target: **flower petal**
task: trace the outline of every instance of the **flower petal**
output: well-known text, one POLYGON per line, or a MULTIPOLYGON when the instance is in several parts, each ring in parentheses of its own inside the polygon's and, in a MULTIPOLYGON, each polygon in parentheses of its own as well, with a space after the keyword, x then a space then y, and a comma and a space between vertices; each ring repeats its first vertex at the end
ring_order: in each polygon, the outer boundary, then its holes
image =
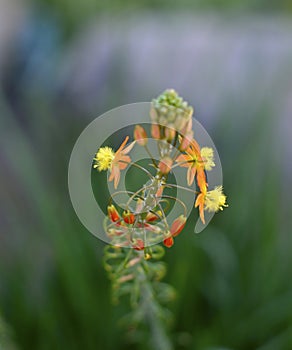
POLYGON ((115 164, 112 168, 111 175, 110 173, 109 181, 115 180, 114 181, 114 187, 116 190, 120 179, 120 170, 118 166, 116 165, 115 164))
POLYGON ((187 173, 187 182, 190 187, 193 184, 196 173, 196 167, 194 166, 190 167, 189 166, 187 173))
POLYGON ((128 145, 122 152, 124 154, 125 154, 129 153, 132 149, 136 142, 137 141, 134 141, 128 145))
POLYGON ((125 140, 123 141, 119 148, 116 152, 116 154, 122 151, 126 144, 127 144, 129 137, 130 136, 126 136, 125 140))
POLYGON ((205 224, 204 213, 204 207, 205 195, 202 193, 201 193, 197 196, 195 204, 195 207, 199 207, 199 212, 200 218, 203 223, 204 224, 205 224))

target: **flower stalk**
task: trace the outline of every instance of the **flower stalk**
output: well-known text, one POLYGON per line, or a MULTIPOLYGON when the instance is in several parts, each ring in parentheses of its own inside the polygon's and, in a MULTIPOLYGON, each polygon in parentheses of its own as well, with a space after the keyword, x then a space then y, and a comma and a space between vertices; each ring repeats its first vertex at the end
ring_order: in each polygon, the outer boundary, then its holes
POLYGON ((164 254, 164 247, 171 248, 178 236, 184 229, 187 219, 187 211, 186 204, 180 199, 166 193, 165 189, 172 188, 189 191, 195 195, 194 206, 198 207, 200 220, 205 224, 205 211, 216 212, 227 206, 222 186, 217 186, 210 191, 208 187, 208 174, 215 166, 213 149, 209 147, 201 147, 193 137, 192 122, 193 108, 173 90, 167 90, 152 102, 150 112, 152 138, 157 142, 159 160, 154 159, 148 147, 148 138, 146 130, 140 125, 136 125, 133 132, 134 141, 129 143, 128 135, 116 152, 111 148, 107 146, 100 148, 95 155, 93 167, 99 171, 109 170, 109 181, 113 181, 116 191, 120 181, 121 172, 131 165, 148 176, 148 181, 136 191, 119 190, 112 194, 108 206, 108 214, 104 221, 104 230, 112 243, 105 248, 104 259, 104 265, 112 284, 112 296, 115 303, 127 295, 131 306, 131 311, 127 319, 132 328, 136 329, 143 324, 147 326, 151 341, 150 348, 165 350, 171 350, 172 346, 166 329, 169 318, 168 305, 175 295, 173 288, 160 280, 165 276, 166 268, 165 264, 160 261, 164 254), (144 147, 152 162, 151 167, 155 169, 155 173, 131 160, 131 152, 134 147, 144 147), (188 188, 169 182, 169 175, 177 167, 185 168, 188 188), (179 204, 181 211, 175 219, 169 220, 168 215, 172 202, 179 204), (125 194, 129 197, 126 203, 112 203, 120 194, 125 194), (197 185, 197 192, 192 188, 193 184, 197 185))

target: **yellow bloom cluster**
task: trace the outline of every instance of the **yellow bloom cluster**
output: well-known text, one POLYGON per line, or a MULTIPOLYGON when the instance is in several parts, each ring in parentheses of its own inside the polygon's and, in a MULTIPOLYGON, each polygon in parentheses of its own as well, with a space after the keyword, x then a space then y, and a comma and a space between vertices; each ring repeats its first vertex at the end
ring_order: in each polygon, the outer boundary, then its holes
POLYGON ((222 193, 223 189, 222 186, 217 186, 212 190, 207 192, 205 198, 205 210, 207 210, 210 212, 216 212, 220 210, 223 210, 223 208, 228 206, 226 203, 226 196, 222 193))
POLYGON ((203 147, 202 149, 201 147, 201 156, 204 163, 205 169, 205 170, 209 171, 213 169, 211 168, 215 166, 214 159, 214 152, 212 148, 207 147, 203 147))
POLYGON ((93 165, 93 167, 98 169, 98 171, 101 171, 110 169, 112 162, 115 156, 115 154, 112 148, 105 146, 107 147, 104 147, 100 148, 96 154, 96 157, 93 159, 97 162, 93 165))

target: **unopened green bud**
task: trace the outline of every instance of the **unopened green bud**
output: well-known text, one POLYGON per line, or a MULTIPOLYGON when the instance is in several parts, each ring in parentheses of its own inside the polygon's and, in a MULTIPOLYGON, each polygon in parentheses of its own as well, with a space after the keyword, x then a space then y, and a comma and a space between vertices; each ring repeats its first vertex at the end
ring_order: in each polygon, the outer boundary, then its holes
POLYGON ((168 89, 162 93, 162 94, 152 101, 152 107, 150 112, 151 120, 160 124, 164 126, 169 126, 170 124, 174 124, 178 131, 182 130, 191 118, 193 113, 193 108, 185 101, 178 95, 176 91, 172 89, 168 89))

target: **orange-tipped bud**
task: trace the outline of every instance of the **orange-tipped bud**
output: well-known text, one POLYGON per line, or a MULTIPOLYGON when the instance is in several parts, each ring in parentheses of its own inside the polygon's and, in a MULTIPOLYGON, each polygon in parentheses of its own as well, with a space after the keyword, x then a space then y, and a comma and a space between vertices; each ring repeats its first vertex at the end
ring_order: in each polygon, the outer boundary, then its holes
POLYGON ((156 225, 152 225, 148 223, 137 223, 137 227, 140 228, 144 228, 146 231, 150 231, 157 234, 161 233, 161 229, 160 227, 156 225))
MULTIPOLYGON (((108 230, 108 235, 109 237, 120 236, 124 234, 125 232, 125 231, 118 229, 112 228, 108 230)), ((120 227, 122 227, 121 225, 120 227)))
POLYGON ((144 204, 144 200, 140 198, 138 198, 136 203, 136 207, 135 212, 137 213, 141 213, 141 212, 143 209, 144 204))
POLYGON ((179 148, 181 151, 185 151, 189 146, 192 141, 193 137, 193 131, 191 130, 182 137, 179 148))
POLYGON ((173 141, 176 135, 176 130, 172 128, 168 127, 166 127, 165 130, 165 136, 168 141, 173 141))
POLYGON ((158 220, 160 216, 161 217, 162 216, 162 212, 159 210, 155 213, 157 214, 150 212, 148 212, 146 217, 146 221, 148 222, 152 222, 158 220))
POLYGON ((172 247, 174 243, 174 240, 172 236, 167 238, 163 241, 164 246, 166 246, 168 248, 172 247))
POLYGON ((136 250, 141 251, 139 250, 144 250, 144 243, 142 239, 137 239, 135 243, 134 242, 132 247, 136 250))
POLYGON ((176 237, 183 229, 185 225, 187 219, 184 215, 180 215, 177 219, 174 220, 171 226, 170 231, 170 232, 173 237, 176 237))
POLYGON ((166 156, 162 158, 158 166, 161 173, 164 174, 168 174, 170 172, 173 162, 173 161, 170 157, 166 156))
POLYGON ((139 145, 144 146, 146 145, 148 141, 147 134, 145 130, 142 126, 138 125, 136 125, 134 131, 134 138, 139 145))
POLYGON ((108 215, 110 219, 112 222, 116 222, 120 220, 120 216, 114 205, 110 205, 110 207, 109 205, 107 209, 108 211, 108 215))
POLYGON ((158 124, 152 124, 151 129, 151 134, 154 139, 160 139, 160 129, 158 124))
POLYGON ((135 220, 135 215, 129 211, 124 211, 122 215, 123 217, 124 222, 128 224, 133 224, 135 220))
POLYGON ((162 184, 158 189, 155 195, 157 197, 161 197, 163 193, 164 187, 162 184))
POLYGON ((190 118, 188 122, 187 122, 182 130, 182 134, 184 134, 190 132, 192 129, 192 118, 190 118))

